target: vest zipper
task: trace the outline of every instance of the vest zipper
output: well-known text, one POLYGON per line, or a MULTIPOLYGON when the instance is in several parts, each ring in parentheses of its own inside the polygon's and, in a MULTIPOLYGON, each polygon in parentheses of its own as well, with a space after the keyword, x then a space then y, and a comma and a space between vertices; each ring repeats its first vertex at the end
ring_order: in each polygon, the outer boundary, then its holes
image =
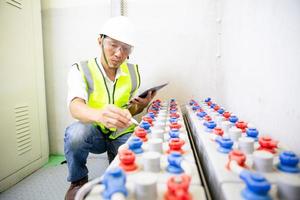
POLYGON ((141 81, 140 77, 139 68, 137 64, 136 66, 137 73, 138 79, 138 84, 136 90, 140 87, 141 81))
POLYGON ((99 65, 96 58, 95 57, 95 61, 97 65, 99 71, 100 71, 105 85, 108 97, 109 105, 111 102, 110 93, 109 92, 105 78, 103 73, 99 66, 99 65))
POLYGON ((112 97, 113 103, 114 105, 115 98, 114 97, 115 93, 115 89, 117 84, 118 79, 117 78, 113 88, 113 92, 112 97))

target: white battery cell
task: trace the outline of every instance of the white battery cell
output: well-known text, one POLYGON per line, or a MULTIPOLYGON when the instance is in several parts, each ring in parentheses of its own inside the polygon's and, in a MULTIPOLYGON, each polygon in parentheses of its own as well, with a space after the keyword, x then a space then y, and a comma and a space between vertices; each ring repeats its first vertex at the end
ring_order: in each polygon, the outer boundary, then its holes
POLYGON ((252 154, 254 151, 254 141, 255 143, 254 139, 247 137, 240 137, 238 140, 238 148, 243 152, 246 154, 252 154))
POLYGON ((221 124, 221 128, 222 128, 224 132, 224 136, 228 135, 229 137, 229 130, 231 126, 231 122, 227 121, 222 121, 221 124))
POLYGON ((237 142, 240 137, 241 137, 242 133, 242 131, 234 126, 235 127, 230 128, 229 131, 229 135, 232 141, 237 142))
POLYGON ((281 175, 281 176, 278 180, 277 185, 278 183, 278 196, 281 198, 279 199, 294 200, 299 199, 300 195, 300 176, 296 176, 293 174, 284 174, 286 175, 281 175))
POLYGON ((151 151, 157 152, 159 153, 163 153, 163 140, 160 138, 151 138, 150 140, 149 138, 148 145, 148 150, 151 151))
POLYGON ((161 154, 160 154, 156 152, 145 152, 143 156, 143 163, 144 171, 153 172, 159 172, 161 171, 160 160, 161 154))
POLYGON ((153 128, 151 134, 151 138, 159 138, 163 140, 164 138, 164 133, 165 133, 164 129, 153 128))
POLYGON ((150 173, 144 172, 140 172, 142 173, 139 173, 135 181, 135 194, 136 200, 150 200, 157 199, 157 186, 156 188, 157 183, 156 176, 150 173))
POLYGON ((274 157, 272 153, 265 151, 255 151, 253 154, 253 168, 258 171, 261 172, 272 172, 273 170, 273 159, 274 157))

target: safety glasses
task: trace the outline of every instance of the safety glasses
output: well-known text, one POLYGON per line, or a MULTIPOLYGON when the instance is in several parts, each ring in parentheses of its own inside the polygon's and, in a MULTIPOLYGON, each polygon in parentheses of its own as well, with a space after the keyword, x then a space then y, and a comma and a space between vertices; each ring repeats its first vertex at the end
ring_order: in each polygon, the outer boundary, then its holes
POLYGON ((132 52, 133 48, 132 46, 126 44, 113 39, 109 37, 105 37, 103 41, 105 45, 105 47, 106 47, 110 50, 114 52, 116 52, 120 50, 122 54, 123 53, 127 55, 128 55, 132 52))

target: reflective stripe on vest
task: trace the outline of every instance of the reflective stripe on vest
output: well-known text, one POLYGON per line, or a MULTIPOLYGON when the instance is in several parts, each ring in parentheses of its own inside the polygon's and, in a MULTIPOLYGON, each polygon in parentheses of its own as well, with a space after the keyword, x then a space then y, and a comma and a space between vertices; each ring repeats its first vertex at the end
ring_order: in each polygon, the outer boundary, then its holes
POLYGON ((87 65, 88 63, 88 61, 81 61, 80 64, 82 67, 82 69, 84 73, 87 86, 88 92, 88 97, 90 93, 91 94, 94 90, 93 80, 89 69, 87 65))
MULTIPOLYGON (((140 77, 137 65, 126 63, 122 63, 120 67, 123 73, 128 74, 125 76, 121 76, 116 80, 113 91, 112 90, 113 94, 111 96, 107 87, 103 73, 100 69, 96 59, 92 59, 88 61, 81 61, 79 68, 82 75, 86 83, 88 95, 88 105, 93 108, 102 108, 109 104, 113 104, 121 108, 129 102, 129 101, 135 94, 140 85, 140 77)), ((127 133, 132 132, 135 126, 130 126, 129 128, 120 130, 106 128, 102 123, 96 123, 101 129, 103 133, 110 133, 109 138, 114 139, 122 135, 127 133)))

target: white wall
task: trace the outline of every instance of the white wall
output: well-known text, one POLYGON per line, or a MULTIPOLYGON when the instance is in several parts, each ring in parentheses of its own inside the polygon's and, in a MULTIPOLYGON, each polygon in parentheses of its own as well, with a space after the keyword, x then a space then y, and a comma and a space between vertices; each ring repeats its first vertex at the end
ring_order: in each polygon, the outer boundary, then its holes
POLYGON ((68 0, 48 1, 44 0, 42 3, 42 12, 43 34, 44 49, 45 69, 46 87, 47 105, 50 148, 51 153, 56 153, 63 154, 63 145, 64 131, 67 125, 71 123, 72 119, 69 114, 66 101, 67 93, 67 73, 72 64, 78 61, 98 56, 98 51, 97 40, 98 32, 101 26, 110 16, 110 0, 88 0, 82 1, 76 0, 68 0))
POLYGON ((174 97, 182 103, 193 96, 205 96, 215 94, 215 81, 216 39, 216 16, 215 1, 209 0, 191 0, 187 1, 181 0, 154 0, 150 1, 132 0, 128 0, 128 14, 134 21, 138 28, 139 36, 133 59, 139 63, 145 86, 150 86, 156 83, 161 83, 169 81, 170 85, 159 93, 158 97, 165 99, 174 97))
POLYGON ((300 154, 300 138, 299 134, 300 126, 300 110, 299 106, 300 98, 300 12, 300 1, 296 0, 228 0, 222 2, 220 14, 222 21, 220 26, 221 34, 221 62, 217 69, 217 90, 218 96, 217 101, 226 108, 231 111, 236 113, 242 120, 256 124, 262 134, 268 134, 287 145, 293 150, 300 154))
MULTIPOLYGON (((134 22, 138 29, 138 43, 130 60, 139 64, 142 77, 142 83, 141 90, 159 83, 169 81, 170 85, 160 93, 158 97, 168 98, 175 97, 183 103, 193 96, 214 96, 215 86, 215 70, 216 40, 215 1, 207 0, 192 0, 188 1, 180 0, 167 0, 163 1, 155 0, 150 1, 134 0, 127 0, 128 15, 134 22)), ((96 41, 98 31, 103 23, 110 15, 110 0, 90 0, 82 1, 63 0, 49 1, 43 0, 42 7, 45 67, 47 94, 48 124, 49 129, 50 147, 52 153, 63 153, 63 137, 66 126, 72 121, 66 106, 66 98, 67 92, 66 77, 68 69, 74 62, 96 56, 99 52, 96 41)))

